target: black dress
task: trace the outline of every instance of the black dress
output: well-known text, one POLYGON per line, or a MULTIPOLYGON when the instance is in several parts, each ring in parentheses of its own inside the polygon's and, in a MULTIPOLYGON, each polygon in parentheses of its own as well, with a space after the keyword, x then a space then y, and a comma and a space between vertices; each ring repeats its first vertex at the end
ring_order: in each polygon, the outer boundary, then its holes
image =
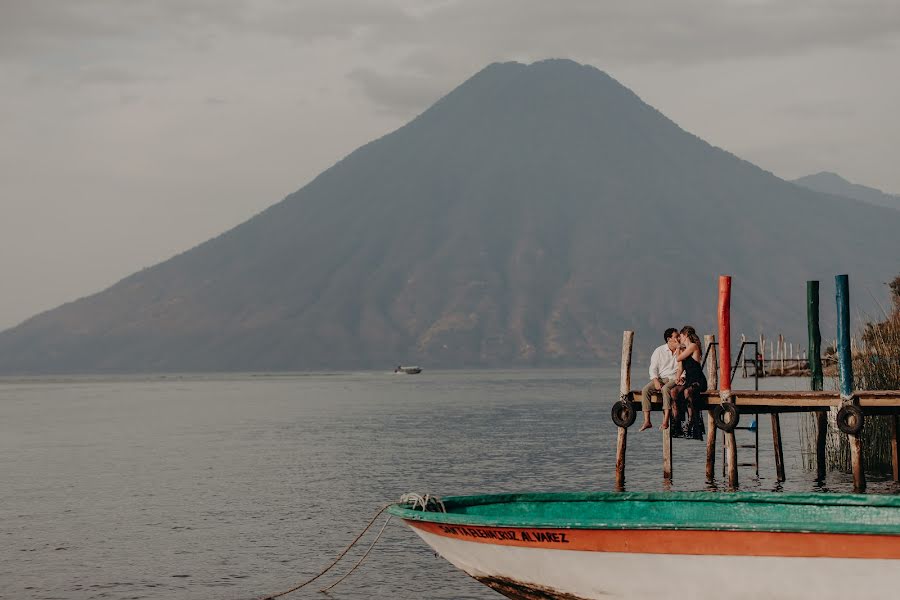
POLYGON ((702 392, 706 391, 708 384, 701 365, 691 356, 689 356, 682 361, 682 368, 685 378, 684 386, 687 388, 694 386, 698 387, 697 391, 702 392))
MULTIPOLYGON (((703 406, 699 400, 699 393, 706 391, 708 384, 701 365, 691 355, 681 361, 684 378, 684 386, 685 390, 695 387, 695 401, 692 412, 693 416, 691 422, 687 423, 684 432, 684 436, 691 439, 702 440, 705 430, 700 414, 700 410, 703 406)), ((679 406, 681 416, 686 415, 686 400, 682 392, 679 399, 682 402, 679 406)))

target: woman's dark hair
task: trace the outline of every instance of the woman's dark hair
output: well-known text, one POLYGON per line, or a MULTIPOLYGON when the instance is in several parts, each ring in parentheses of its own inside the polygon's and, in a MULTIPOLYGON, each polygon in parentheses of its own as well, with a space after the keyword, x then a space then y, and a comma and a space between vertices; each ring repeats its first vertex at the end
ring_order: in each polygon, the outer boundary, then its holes
POLYGON ((669 328, 665 330, 664 335, 664 341, 668 341, 672 336, 678 332, 678 330, 674 328, 669 328))
POLYGON ((694 327, 686 325, 681 329, 680 333, 686 335, 690 341, 699 345, 700 345, 700 340, 698 336, 694 327))

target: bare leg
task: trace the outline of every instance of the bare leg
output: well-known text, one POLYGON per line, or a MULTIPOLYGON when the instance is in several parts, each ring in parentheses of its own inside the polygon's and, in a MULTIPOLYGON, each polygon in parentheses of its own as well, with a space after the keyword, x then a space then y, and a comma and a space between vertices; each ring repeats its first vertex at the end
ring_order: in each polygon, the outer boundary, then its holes
POLYGON ((642 389, 641 398, 642 410, 644 414, 644 420, 640 430, 640 432, 652 427, 651 418, 651 396, 654 392, 655 386, 653 381, 651 381, 642 389))
POLYGON ((661 430, 663 430, 668 429, 669 425, 671 409, 664 409, 663 413, 664 413, 662 426, 661 424, 660 429, 661 430))
POLYGON ((693 423, 694 408, 694 391, 693 387, 685 389, 686 407, 686 418, 688 423, 691 424, 693 423))
POLYGON ((678 404, 677 399, 683 388, 682 386, 676 386, 671 389, 670 394, 672 402, 671 401, 672 416, 677 420, 679 417, 678 404))

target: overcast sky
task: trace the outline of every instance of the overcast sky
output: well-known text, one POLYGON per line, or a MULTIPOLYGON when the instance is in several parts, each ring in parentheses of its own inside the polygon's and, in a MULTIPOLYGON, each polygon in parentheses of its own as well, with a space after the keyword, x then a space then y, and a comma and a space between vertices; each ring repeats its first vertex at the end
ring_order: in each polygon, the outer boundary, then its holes
POLYGON ((355 148, 400 126, 489 62, 566 57, 601 68, 691 132, 787 179, 828 169, 856 182, 899 194, 898 144, 900 140, 900 3, 896 0, 631 0, 626 2, 515 0, 0 0, 0 328, 11 326, 36 313, 105 288, 126 275, 185 250, 241 222, 299 188, 355 148))

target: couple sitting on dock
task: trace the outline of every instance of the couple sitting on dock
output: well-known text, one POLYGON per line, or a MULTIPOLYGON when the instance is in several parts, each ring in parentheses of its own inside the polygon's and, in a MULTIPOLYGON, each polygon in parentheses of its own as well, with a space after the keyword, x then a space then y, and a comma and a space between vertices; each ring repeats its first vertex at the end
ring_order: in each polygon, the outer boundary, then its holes
POLYGON ((664 338, 666 343, 656 348, 651 357, 649 372, 651 380, 642 390, 642 409, 645 417, 640 432, 652 427, 650 416, 651 408, 651 394, 655 391, 661 392, 664 416, 660 429, 671 428, 671 437, 687 437, 693 439, 703 439, 704 427, 699 415, 700 401, 700 394, 707 390, 707 382, 701 366, 702 350, 699 337, 692 326, 684 326, 680 332, 674 328, 665 329, 664 338), (685 419, 687 423, 686 429, 684 423, 685 419))

